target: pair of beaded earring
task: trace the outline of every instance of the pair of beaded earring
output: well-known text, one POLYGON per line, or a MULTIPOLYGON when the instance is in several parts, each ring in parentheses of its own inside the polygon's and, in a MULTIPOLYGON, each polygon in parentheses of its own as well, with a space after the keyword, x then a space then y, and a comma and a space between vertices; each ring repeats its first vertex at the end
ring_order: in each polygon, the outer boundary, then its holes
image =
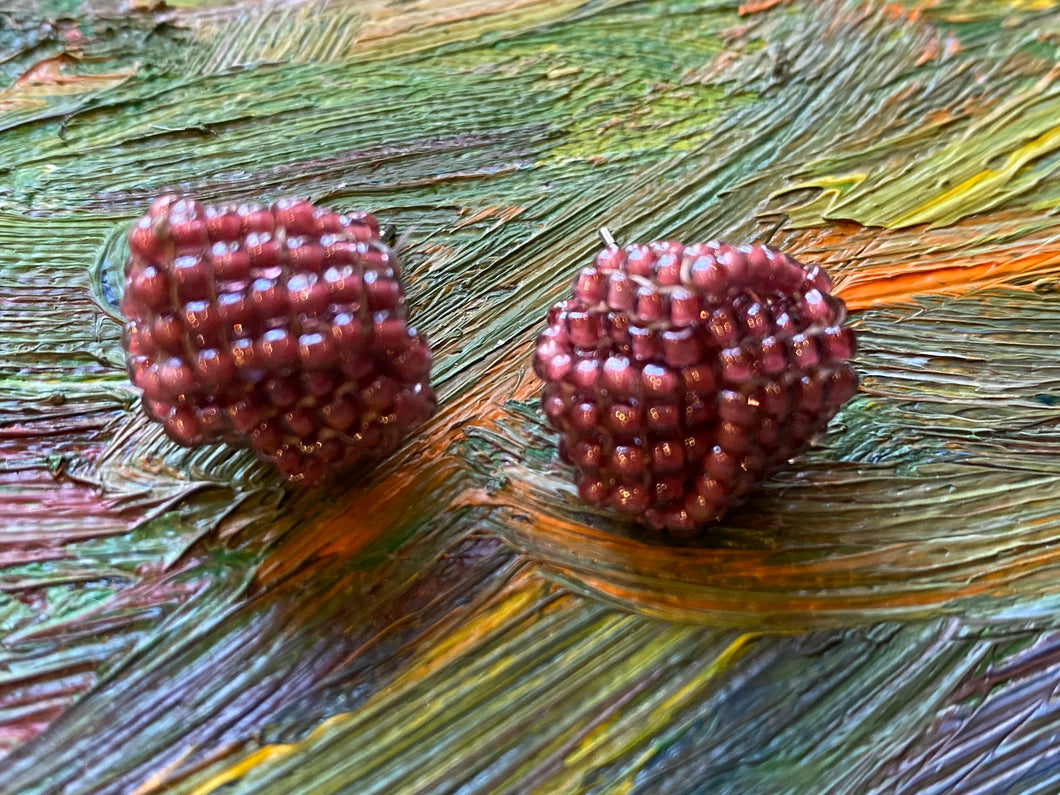
MULTIPOLYGON (((545 384, 542 409, 560 436, 560 455, 574 470, 584 500, 640 519, 656 529, 686 532, 718 518, 784 462, 804 450, 858 386, 849 363, 856 347, 842 301, 832 296, 828 275, 769 247, 663 242, 618 246, 604 230, 604 248, 574 280, 572 297, 551 308, 532 365, 545 384)), ((122 311, 126 319, 123 336, 130 379, 143 392, 143 409, 178 444, 190 446, 219 441, 251 449, 293 482, 312 485, 389 452, 434 412, 429 347, 409 321, 398 261, 368 213, 341 214, 290 198, 270 205, 206 206, 191 200, 164 196, 131 228, 122 311)))

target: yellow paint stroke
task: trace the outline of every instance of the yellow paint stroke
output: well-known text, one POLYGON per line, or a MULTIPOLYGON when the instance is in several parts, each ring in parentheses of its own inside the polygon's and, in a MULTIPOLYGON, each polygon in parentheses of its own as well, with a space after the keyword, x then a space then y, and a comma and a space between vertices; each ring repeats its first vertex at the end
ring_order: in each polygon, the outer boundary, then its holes
POLYGON ((271 744, 257 749, 192 790, 191 795, 207 795, 226 785, 236 781, 263 763, 284 758, 304 747, 313 744, 332 727, 343 722, 349 718, 352 713, 341 713, 327 719, 313 729, 307 736, 295 743, 271 744))
POLYGON ((1002 168, 987 168, 972 176, 950 189, 902 215, 888 225, 898 227, 931 222, 956 212, 966 205, 974 206, 976 201, 989 196, 1000 195, 1001 190, 1026 164, 1052 152, 1060 145, 1060 125, 1043 133, 1027 143, 1009 152, 1002 168))
MULTIPOLYGON (((752 641, 759 636, 755 633, 746 633, 738 636, 692 679, 673 693, 639 722, 637 733, 621 733, 616 737, 611 736, 612 724, 622 717, 620 712, 609 722, 598 727, 571 751, 565 760, 568 765, 581 765, 587 762, 593 766, 604 765, 620 757, 642 743, 644 738, 657 735, 671 725, 677 712, 695 700, 696 695, 737 662, 748 649, 752 641)), ((649 747, 641 757, 633 763, 630 776, 659 751, 649 747)))

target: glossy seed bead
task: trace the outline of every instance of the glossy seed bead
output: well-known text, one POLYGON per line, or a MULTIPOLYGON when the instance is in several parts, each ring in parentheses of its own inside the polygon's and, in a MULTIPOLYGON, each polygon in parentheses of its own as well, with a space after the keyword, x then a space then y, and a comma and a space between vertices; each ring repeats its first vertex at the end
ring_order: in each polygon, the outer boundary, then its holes
POLYGON ((641 471, 644 465, 643 455, 641 451, 638 447, 631 445, 617 445, 611 456, 611 466, 613 470, 621 475, 633 475, 641 471))
POLYGON ((699 360, 701 355, 701 349, 694 329, 687 327, 663 331, 661 335, 663 352, 666 362, 670 365, 678 368, 693 364, 699 360))
POLYGON ((639 396, 641 389, 640 379, 637 372, 631 365, 629 360, 622 356, 611 356, 604 363, 602 373, 602 386, 613 396, 624 398, 639 396))
POLYGON ((820 359, 814 338, 806 334, 798 334, 792 337, 789 348, 789 354, 792 365, 800 369, 807 369, 819 363, 820 359))
POLYGON ((640 421, 640 411, 637 407, 627 404, 620 403, 612 405, 607 417, 608 426, 617 436, 632 437, 636 435, 640 421))
POLYGON ((651 397, 667 397, 676 393, 680 382, 678 376, 672 368, 657 364, 646 364, 641 371, 641 381, 643 392, 651 397))
POLYGON ((293 366, 298 360, 298 344, 293 335, 285 329, 273 329, 265 332, 255 344, 255 351, 263 368, 270 370, 276 370, 293 366))
POLYGON ((610 504, 618 511, 624 514, 635 516, 644 512, 648 505, 648 496, 643 486, 638 484, 621 483, 614 491, 610 499, 610 504))
POLYGON ((635 303, 635 316, 640 323, 649 324, 660 321, 667 313, 666 301, 657 288, 642 286, 637 289, 635 303))
POLYGON ((680 409, 676 403, 652 403, 646 413, 648 429, 655 431, 671 431, 679 428, 681 413, 680 409))
POLYGON ((607 283, 606 303, 613 310, 625 312, 629 312, 633 309, 636 298, 636 285, 625 272, 619 271, 610 272, 607 283))
POLYGON ((856 349, 856 343, 853 330, 845 326, 832 326, 825 329, 822 335, 818 338, 823 358, 831 362, 843 362, 853 357, 856 349))
POLYGON ((629 274, 645 278, 649 278, 652 274, 652 270, 655 260, 655 255, 648 246, 637 244, 632 244, 626 247, 626 269, 629 274))
POLYGON ((216 349, 204 349, 197 354, 195 365, 195 379, 199 384, 208 389, 214 389, 231 381, 234 375, 235 369, 231 358, 226 352, 216 349))
POLYGON ((169 278, 158 268, 152 265, 148 265, 133 275, 130 281, 130 289, 137 299, 151 310, 158 311, 171 306, 170 283, 169 278))
POLYGON ((674 439, 656 443, 652 448, 651 458, 653 469, 658 472, 675 471, 681 470, 684 465, 684 445, 674 439))

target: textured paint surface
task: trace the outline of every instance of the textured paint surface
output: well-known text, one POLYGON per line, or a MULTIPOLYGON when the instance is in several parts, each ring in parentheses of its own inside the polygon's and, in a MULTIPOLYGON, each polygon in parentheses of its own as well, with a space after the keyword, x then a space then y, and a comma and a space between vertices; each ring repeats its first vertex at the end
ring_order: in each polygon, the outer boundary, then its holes
POLYGON ((1060 673, 1060 177, 1060 4, 1035 0, 782 1, 393 0, 289 2, 16 0, 0 16, 0 792, 763 792, 1057 792, 1055 681, 1060 673), (605 223, 622 241, 657 238, 763 240, 831 270, 859 328, 861 391, 836 417, 825 440, 693 548, 670 549, 579 504, 540 413, 528 356, 545 311, 596 246, 594 230, 605 223), (289 489, 248 453, 215 447, 185 452, 144 419, 123 371, 116 306, 126 225, 163 191, 188 191, 204 201, 267 200, 294 192, 340 210, 367 209, 407 234, 402 253, 414 321, 435 347, 440 412, 381 466, 324 493, 289 489))

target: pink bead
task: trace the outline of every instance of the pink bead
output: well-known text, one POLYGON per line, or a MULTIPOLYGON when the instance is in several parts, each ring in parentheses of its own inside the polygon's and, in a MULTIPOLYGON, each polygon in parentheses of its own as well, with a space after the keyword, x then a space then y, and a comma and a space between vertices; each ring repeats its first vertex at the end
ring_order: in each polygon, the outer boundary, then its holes
POLYGON ((285 329, 272 329, 265 332, 255 344, 255 349, 262 366, 266 369, 273 370, 289 367, 297 363, 298 359, 298 343, 291 333, 285 329))
POLYGON ((697 396, 693 395, 686 398, 684 409, 684 422, 686 428, 695 428, 700 426, 704 426, 713 421, 716 415, 716 409, 714 403, 700 400, 697 396))
POLYGON ((572 311, 567 314, 567 329, 571 342, 576 346, 583 349, 591 349, 595 348, 600 338, 598 322, 596 316, 584 311, 572 311))
POLYGON ((335 303, 356 304, 360 299, 362 285, 360 277, 352 266, 347 265, 329 267, 323 274, 323 282, 326 287, 329 300, 335 303))
POLYGON ((671 322, 678 327, 687 326, 700 320, 701 307, 699 298, 693 291, 684 288, 678 287, 671 292, 670 299, 671 322))
POLYGON ((681 280, 681 262, 680 255, 671 252, 667 252, 659 255, 654 265, 655 279, 660 285, 667 286, 674 286, 680 284, 681 280))
POLYGON ((678 428, 681 414, 679 407, 674 403, 668 402, 652 403, 646 410, 646 423, 648 428, 655 431, 671 431, 678 428))
POLYGON ((591 505, 601 505, 605 504, 610 496, 610 490, 607 483, 600 478, 592 475, 583 475, 578 482, 578 489, 580 497, 591 505))
POLYGON ((427 378, 431 364, 430 349, 423 343, 411 345, 395 357, 391 363, 392 368, 396 374, 408 381, 422 380, 427 378))
POLYGON ((591 470, 599 467, 603 456, 603 447, 598 441, 591 439, 581 439, 569 448, 569 455, 574 466, 584 470, 591 470))
POLYGON ((638 447, 631 445, 618 445, 612 454, 610 461, 612 469, 619 474, 627 476, 639 473, 643 468, 643 454, 638 447))
POLYGON ((315 332, 301 335, 298 340, 299 356, 302 366, 309 370, 320 370, 334 365, 338 357, 338 350, 331 335, 327 333, 315 332))
POLYGON ((643 486, 634 484, 620 483, 612 494, 609 502, 614 509, 621 513, 629 515, 637 515, 643 513, 648 504, 648 496, 643 486))
POLYGON ((641 415, 639 408, 628 404, 618 403, 612 405, 607 416, 607 425, 616 435, 631 437, 636 435, 639 430, 641 415))
POLYGON ((641 286, 637 288, 635 307, 635 315, 640 322, 646 324, 654 323, 663 319, 668 313, 665 299, 659 291, 653 287, 647 286, 641 286))
POLYGON ((631 350, 633 359, 640 362, 646 362, 659 358, 662 354, 661 340, 659 334, 656 330, 633 325, 630 329, 631 343, 631 350))
POLYGON ((850 367, 840 367, 829 375, 826 383, 828 403, 834 407, 840 406, 856 394, 858 387, 858 377, 850 367))
POLYGON ((777 374, 786 370, 788 366, 787 346, 777 338, 771 336, 763 339, 758 345, 758 362, 761 372, 768 374, 777 374))
POLYGON ((590 393, 595 391, 600 380, 601 370, 600 363, 594 358, 580 360, 573 364, 568 379, 580 392, 590 393))
POLYGON ((594 259, 594 264, 597 269, 606 272, 620 270, 626 265, 626 256, 624 250, 616 245, 611 245, 603 249, 597 253, 594 259))
POLYGON ((338 397, 322 408, 320 413, 328 427, 341 432, 347 431, 358 420, 359 411, 355 403, 347 397, 338 397))
POLYGON ((757 390, 755 394, 760 406, 765 413, 780 418, 788 413, 790 402, 790 393, 775 381, 767 381, 757 390))
POLYGON ((240 281, 247 279, 250 273, 250 259, 246 252, 240 249, 237 242, 216 242, 211 249, 210 259, 217 282, 240 281))
POLYGON ((720 347, 730 347, 738 342, 739 337, 737 324, 733 313, 726 308, 722 307, 713 312, 709 321, 708 327, 713 338, 720 347))
POLYGON ((816 413, 821 409, 823 402, 823 383, 817 378, 810 376, 803 376, 796 385, 796 404, 799 410, 811 413, 816 413))
POLYGON ((646 364, 641 371, 641 384, 645 393, 654 397, 667 397, 673 395, 677 392, 679 381, 678 377, 672 369, 658 364, 646 364))
POLYGON ((640 380, 637 372, 631 365, 627 358, 620 356, 611 356, 604 363, 602 375, 602 385, 613 396, 625 397, 636 396, 640 393, 640 380))
POLYGON ((317 232, 316 225, 315 208, 310 202, 295 198, 285 198, 276 202, 272 208, 277 224, 285 228, 289 236, 300 235, 309 235, 317 232))
POLYGON ((285 413, 282 418, 283 425, 288 429, 288 431, 300 440, 307 440, 313 436, 317 427, 317 423, 313 413, 306 409, 295 408, 285 413))
POLYGON ((706 363, 700 363, 686 367, 681 371, 683 383, 685 390, 703 395, 711 394, 717 389, 717 381, 712 366, 706 363))
POLYGON ((608 283, 604 274, 596 268, 586 267, 581 270, 575 279, 572 290, 573 297, 587 305, 594 305, 604 300, 608 291, 608 283))
POLYGON ((745 426, 749 425, 756 421, 759 407, 750 403, 746 395, 732 390, 724 390, 719 393, 718 400, 718 415, 722 420, 745 426))
POLYGON ((734 423, 728 422, 721 422, 718 427, 717 434, 717 440, 719 445, 731 454, 739 456, 747 451, 751 443, 747 429, 734 423))
POLYGON ((324 269, 325 249, 316 242, 306 242, 300 239, 288 240, 288 257, 291 267, 297 270, 313 273, 319 273, 324 269))
POLYGON ((157 316, 154 320, 151 327, 151 335, 155 343, 162 351, 172 354, 184 354, 184 327, 180 320, 173 315, 166 314, 157 316))
POLYGON ((243 205, 239 209, 241 220, 241 230, 244 235, 269 233, 275 231, 275 220, 271 212, 256 205, 243 205))
POLYGON ((696 492, 702 500, 703 511, 708 511, 713 515, 726 504, 730 496, 730 490, 728 485, 719 481, 708 475, 703 475, 696 481, 696 492), (713 505, 713 509, 707 507, 713 505))
POLYGON ((228 383, 234 376, 234 366, 229 354, 213 348, 200 351, 197 355, 195 363, 195 377, 202 386, 208 389, 215 389, 220 385, 228 383))
POLYGON ((181 396, 187 394, 194 387, 195 383, 191 370, 185 362, 178 358, 172 357, 159 364, 158 375, 162 387, 170 396, 181 396))
POLYGON ((241 234, 241 220, 237 213, 210 208, 207 211, 205 220, 207 234, 211 241, 232 241, 241 234))
POLYGON ((803 315, 809 325, 833 325, 836 321, 836 313, 824 295, 816 289, 811 289, 806 292, 801 303, 803 315))
POLYGON ((156 261, 163 258, 168 244, 163 242, 155 231, 156 220, 150 216, 144 216, 136 222, 129 232, 128 241, 130 252, 133 256, 148 261, 156 261))
POLYGON ((396 351, 405 349, 414 341, 416 333, 414 329, 409 329, 401 318, 387 315, 386 313, 380 312, 375 315, 373 319, 372 333, 377 347, 387 351, 391 356, 396 351))
POLYGON ((680 470, 684 465, 684 448, 682 442, 671 440, 655 443, 652 449, 651 457, 653 470, 658 472, 675 471, 680 470))
POLYGON ((189 406, 178 406, 164 422, 164 427, 170 438, 185 446, 191 447, 202 443, 203 437, 195 412, 189 406))
POLYGON ((760 303, 753 303, 739 313, 739 319, 745 333, 748 337, 757 339, 765 336, 771 332, 772 318, 769 312, 760 303))
POLYGON ((293 275, 287 282, 288 299, 291 312, 310 316, 322 314, 327 308, 329 302, 328 287, 313 274, 306 273, 293 275))
POLYGON ((661 336, 664 355, 667 363, 674 367, 683 367, 694 363, 701 357, 701 349, 693 327, 686 327, 680 329, 663 331, 661 336))
POLYGON ((261 364, 260 359, 252 339, 248 338, 238 338, 233 341, 230 351, 232 359, 237 369, 242 372, 239 374, 245 376, 248 372, 259 368, 261 364))
POLYGON ((825 329, 823 333, 818 339, 823 357, 827 360, 833 362, 845 361, 853 357, 856 351, 856 340, 853 330, 845 326, 832 326, 825 329))
POLYGON ((735 479, 737 468, 737 458, 720 445, 715 445, 706 456, 704 462, 704 470, 715 480, 722 483, 730 483, 735 479))
POLYGON ((721 244, 715 256, 727 277, 727 282, 734 286, 746 283, 748 274, 748 262, 745 254, 737 249, 727 244, 721 244))
POLYGON ((249 257, 252 267, 261 270, 265 270, 277 267, 280 263, 285 253, 279 242, 268 232, 253 234, 248 234, 245 240, 245 250, 249 257))
POLYGON ((757 429, 757 436, 758 444, 765 449, 769 449, 775 446, 779 442, 781 431, 776 419, 767 416, 760 419, 757 429))
POLYGON ((393 308, 398 305, 401 298, 401 289, 398 283, 392 278, 388 278, 384 275, 370 271, 364 274, 363 282, 369 308, 372 312, 393 308))
POLYGON ((742 383, 750 380, 753 375, 751 364, 751 359, 741 348, 729 348, 722 351, 720 358, 723 379, 729 383, 742 383))
POLYGON ((806 369, 819 363, 820 359, 814 339, 806 334, 798 334, 791 338, 790 347, 790 360, 793 366, 800 369, 806 369))
POLYGON ((691 465, 696 465, 700 463, 709 452, 713 444, 713 434, 703 431, 697 431, 686 435, 683 440, 683 444, 686 461, 691 465))
POLYGON ((170 224, 169 233, 175 247, 200 247, 208 244, 207 223, 204 218, 187 217, 186 220, 176 220, 176 214, 170 224))
POLYGON ((625 272, 615 271, 608 277, 606 299, 607 305, 615 311, 628 312, 633 309, 636 297, 636 285, 625 272))
POLYGON ((648 246, 641 244, 632 244, 626 247, 626 264, 627 272, 632 275, 650 278, 652 275, 653 266, 655 261, 655 255, 648 246))
POLYGON ((330 331, 338 350, 348 352, 355 350, 364 341, 364 332, 359 318, 354 314, 347 312, 343 312, 336 315, 333 319, 330 331))
POLYGON ((272 405, 278 408, 285 409, 291 408, 299 400, 299 392, 293 378, 282 376, 275 376, 264 381, 261 387, 262 392, 266 400, 272 405))
POLYGON ((695 258, 689 267, 692 284, 706 296, 719 296, 725 291, 727 284, 727 275, 711 252, 695 258))
POLYGON ((286 315, 289 311, 288 293, 285 287, 279 285, 271 279, 258 278, 250 286, 248 298, 255 314, 265 318, 273 318, 286 315))
POLYGON ((137 299, 147 307, 155 311, 171 306, 171 299, 169 278, 159 268, 149 265, 140 270, 131 280, 130 290, 137 299))
POLYGON ((184 310, 184 323, 189 333, 199 346, 216 343, 221 323, 220 315, 215 303, 204 301, 195 301, 186 303, 184 310))
POLYGON ((572 427, 581 432, 588 432, 597 429, 598 419, 596 405, 591 402, 582 402, 575 405, 571 412, 570 419, 572 427))

